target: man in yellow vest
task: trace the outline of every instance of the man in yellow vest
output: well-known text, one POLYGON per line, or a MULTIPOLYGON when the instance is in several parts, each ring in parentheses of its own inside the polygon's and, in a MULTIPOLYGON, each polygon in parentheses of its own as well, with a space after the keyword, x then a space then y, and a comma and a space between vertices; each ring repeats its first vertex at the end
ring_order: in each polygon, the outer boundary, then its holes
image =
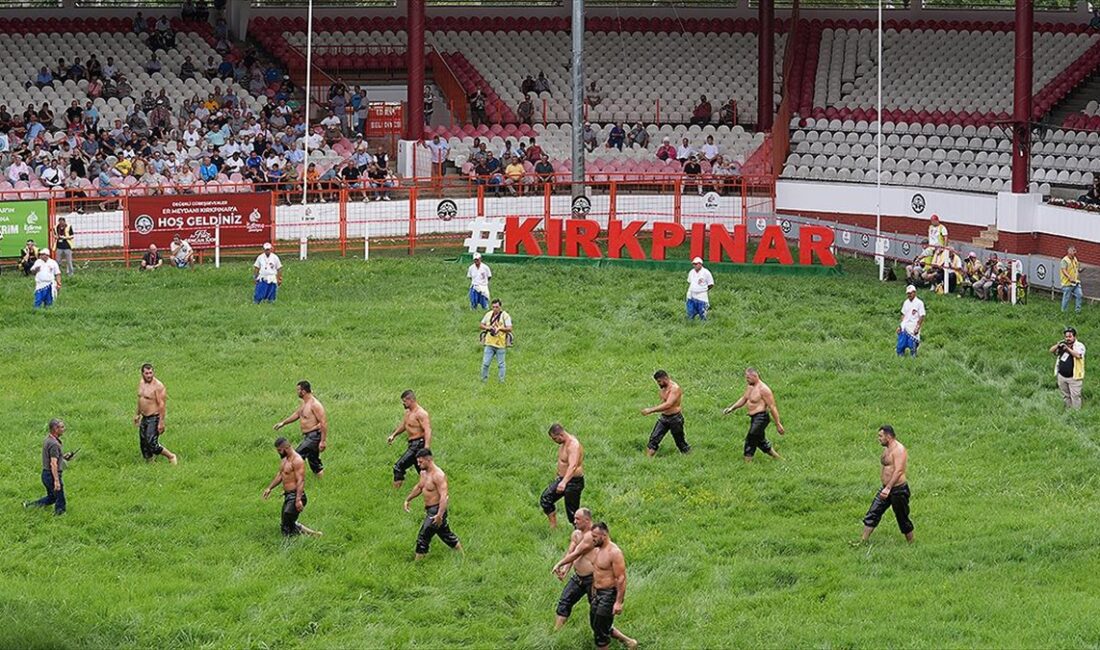
POLYGON ((505 378, 505 361, 506 351, 512 335, 512 322, 509 314, 502 309, 502 303, 498 298, 491 301, 491 310, 485 314, 480 324, 481 338, 485 346, 481 371, 481 378, 483 382, 488 380, 489 367, 495 356, 498 364, 498 378, 501 383, 505 378))
POLYGON ((1081 394, 1084 372, 1085 347, 1077 338, 1076 330, 1072 327, 1064 329, 1064 340, 1057 343, 1050 348, 1050 352, 1056 356, 1055 372, 1058 385, 1067 408, 1076 409, 1081 409, 1081 394))
POLYGON ((1067 249, 1067 255, 1062 258, 1060 266, 1060 276, 1063 293, 1061 308, 1064 313, 1067 309, 1071 296, 1075 298, 1075 308, 1077 313, 1081 313, 1082 301, 1082 290, 1079 276, 1080 270, 1080 264, 1076 256, 1076 250, 1072 246, 1067 249))

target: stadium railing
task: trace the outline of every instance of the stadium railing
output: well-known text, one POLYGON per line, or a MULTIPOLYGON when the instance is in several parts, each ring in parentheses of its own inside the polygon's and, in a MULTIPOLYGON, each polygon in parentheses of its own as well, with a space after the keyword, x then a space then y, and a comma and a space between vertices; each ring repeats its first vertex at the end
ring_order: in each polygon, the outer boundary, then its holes
MULTIPOLYGON (((73 192, 39 189, 0 193, 0 206, 11 201, 41 201, 47 208, 51 248, 55 243, 53 234, 58 218, 65 217, 75 230, 77 254, 84 260, 137 262, 147 244, 137 242, 132 227, 137 216, 130 204, 148 205, 148 197, 183 200, 217 197, 233 202, 233 195, 264 207, 271 215, 270 239, 281 243, 307 240, 309 250, 357 255, 366 248, 399 251, 408 254, 461 248, 475 218, 585 218, 599 222, 605 228, 610 221, 644 221, 646 231, 654 222, 673 222, 689 227, 696 223, 721 223, 731 228, 752 219, 775 220, 775 179, 771 177, 702 177, 696 182, 678 174, 658 175, 606 172, 592 175, 581 185, 588 207, 575 209, 572 183, 566 174, 555 175, 551 181, 511 185, 483 183, 466 177, 448 176, 399 181, 393 187, 372 187, 366 181, 352 185, 337 181, 312 182, 303 194, 302 182, 279 184, 224 183, 158 187, 134 185, 102 190, 92 187, 73 192)), ((194 243, 200 262, 211 258, 217 247, 219 255, 252 254, 262 241, 234 244, 233 230, 249 226, 220 226, 224 233, 220 245, 208 238, 194 243)))

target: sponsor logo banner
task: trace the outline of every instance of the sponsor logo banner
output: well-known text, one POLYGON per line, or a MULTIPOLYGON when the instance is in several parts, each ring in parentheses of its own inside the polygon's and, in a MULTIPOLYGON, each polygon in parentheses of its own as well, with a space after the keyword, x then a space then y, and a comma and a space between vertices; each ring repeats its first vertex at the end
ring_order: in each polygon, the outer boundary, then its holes
POLYGON ((197 248, 214 247, 216 229, 221 228, 221 243, 222 247, 258 246, 272 239, 272 209, 270 193, 234 193, 229 194, 177 195, 169 196, 133 197, 129 199, 128 226, 130 233, 129 245, 132 250, 146 248, 151 244, 166 249, 177 234, 197 248))
POLYGON ((0 202, 0 233, 3 237, 0 241, 0 257, 17 257, 28 239, 33 239, 38 247, 47 246, 49 241, 48 201, 34 201, 16 201, 0 202))

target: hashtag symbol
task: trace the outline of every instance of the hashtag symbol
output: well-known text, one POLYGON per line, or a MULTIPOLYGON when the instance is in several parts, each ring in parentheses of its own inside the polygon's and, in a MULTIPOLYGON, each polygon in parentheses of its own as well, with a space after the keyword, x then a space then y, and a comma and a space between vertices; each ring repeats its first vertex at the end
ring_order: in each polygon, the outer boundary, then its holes
POLYGON ((503 235, 505 228, 505 221, 501 219, 487 219, 483 217, 478 217, 471 224, 471 235, 463 242, 469 253, 477 253, 484 249, 485 254, 493 254, 503 243, 503 235))

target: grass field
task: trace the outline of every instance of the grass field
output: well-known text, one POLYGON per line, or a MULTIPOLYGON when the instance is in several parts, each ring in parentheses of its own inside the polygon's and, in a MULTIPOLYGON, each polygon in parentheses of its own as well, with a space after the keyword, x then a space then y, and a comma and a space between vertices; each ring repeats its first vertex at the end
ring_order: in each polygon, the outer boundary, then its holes
MULTIPOLYGON (((549 572, 568 542, 565 529, 550 533, 536 499, 552 476, 555 448, 545 433, 558 420, 587 446, 585 500, 628 556, 629 587, 620 627, 648 648, 863 647, 1099 647, 1100 398, 1087 379, 1083 412, 1064 413, 1046 351, 1067 321, 1047 299, 1016 307, 924 295, 929 312, 921 358, 899 362, 892 350, 902 287, 873 282, 869 265, 849 262, 843 277, 802 279, 718 273, 711 323, 689 327, 682 319, 685 272, 495 265, 494 291, 515 320, 517 345, 509 354, 508 383, 480 384, 476 316, 465 306, 464 266, 432 258, 290 262, 278 304, 254 308, 246 263, 145 275, 119 269, 93 268, 68 281, 53 312, 31 313, 32 283, 6 272, 0 280, 0 399, 6 442, 1 450, 4 565, 0 582, 0 648, 191 648, 592 647, 584 603, 561 633, 551 631, 560 584, 549 572), (404 514, 389 468, 402 450, 384 441, 402 413, 399 393, 413 387, 433 417, 436 459, 452 483, 451 523, 467 550, 461 558, 436 540, 425 562, 410 562, 421 514, 404 514), (284 541, 278 533, 279 502, 259 499, 277 466, 271 426, 295 409, 297 380, 308 379, 329 411, 331 427, 325 482, 309 481, 304 523, 324 531, 325 538, 284 541), (889 513, 868 547, 850 548, 878 481, 876 427, 891 422, 909 449, 916 543, 906 547, 889 513), (742 370, 751 363, 775 391, 788 435, 768 434, 788 461, 740 461, 747 418, 719 414, 743 389, 742 370), (140 363, 151 360, 168 389, 168 428, 161 441, 181 456, 179 467, 142 462, 131 422, 140 363), (67 419, 66 448, 82 450, 65 475, 70 512, 64 517, 19 509, 20 500, 40 497, 39 456, 47 418, 67 419), (641 453, 653 422, 638 411, 659 402, 651 373, 660 366, 683 385, 687 436, 696 453, 682 458, 668 439, 653 460, 641 453)), ((1100 346, 1100 315, 1088 312, 1074 322, 1086 346, 1100 346)))

